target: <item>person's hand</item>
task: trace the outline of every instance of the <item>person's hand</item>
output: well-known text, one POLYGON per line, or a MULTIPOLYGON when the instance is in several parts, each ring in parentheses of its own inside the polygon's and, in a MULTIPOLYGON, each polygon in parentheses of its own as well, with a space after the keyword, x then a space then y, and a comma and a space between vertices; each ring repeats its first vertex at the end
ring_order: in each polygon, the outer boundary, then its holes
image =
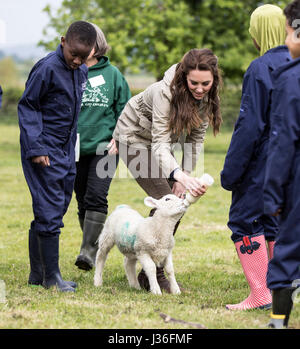
POLYGON ((31 160, 33 163, 43 166, 41 167, 44 167, 50 166, 50 161, 48 156, 35 156, 37 157, 32 157, 31 160))
POLYGON ((118 154, 118 149, 116 143, 116 142, 113 138, 107 146, 108 150, 109 148, 108 153, 110 155, 114 155, 118 154))
POLYGON ((194 196, 201 196, 205 194, 207 189, 206 186, 202 185, 201 181, 198 178, 192 177, 180 170, 177 170, 174 175, 174 178, 185 187, 186 190, 190 191, 190 193, 194 196))
POLYGON ((186 190, 184 186, 180 183, 179 182, 175 182, 173 185, 172 189, 172 193, 178 197, 180 198, 184 198, 186 190))

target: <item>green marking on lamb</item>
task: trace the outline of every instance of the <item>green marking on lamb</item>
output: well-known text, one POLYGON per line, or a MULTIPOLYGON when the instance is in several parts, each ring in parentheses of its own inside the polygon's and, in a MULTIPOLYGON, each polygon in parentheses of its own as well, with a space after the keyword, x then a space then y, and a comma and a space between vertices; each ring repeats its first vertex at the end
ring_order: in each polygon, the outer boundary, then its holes
POLYGON ((128 232, 130 223, 129 222, 125 222, 122 227, 121 229, 120 240, 120 245, 124 248, 133 250, 132 249, 134 248, 134 244, 136 240, 136 236, 135 234, 131 235, 128 232))

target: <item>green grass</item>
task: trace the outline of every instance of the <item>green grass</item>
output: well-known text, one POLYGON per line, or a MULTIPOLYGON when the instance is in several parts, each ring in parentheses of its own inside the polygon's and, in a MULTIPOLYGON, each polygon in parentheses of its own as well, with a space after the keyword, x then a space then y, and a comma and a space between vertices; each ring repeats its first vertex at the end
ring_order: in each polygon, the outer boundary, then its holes
MULTIPOLYGON (((1 123, 0 128, 1 137, 0 154, 0 169, 1 201, 0 221, 1 229, 0 252, 0 278, 6 283, 6 303, 0 303, 0 329, 19 329, 23 328, 54 329, 166 329, 193 328, 193 326, 163 321, 159 314, 161 312, 187 322, 200 323, 210 329, 264 329, 269 319, 269 311, 258 310, 243 312, 232 312, 225 309, 225 304, 239 302, 248 296, 248 289, 226 224, 230 202, 230 193, 220 189, 219 175, 230 139, 230 132, 221 133, 216 139, 208 133, 205 148, 205 170, 215 178, 216 182, 202 199, 189 208, 176 235, 176 244, 173 251, 175 271, 178 280, 185 289, 184 293, 176 296, 167 294, 156 296, 146 292, 129 289, 123 267, 123 257, 115 247, 108 256, 104 272, 104 283, 102 288, 94 288, 93 283, 93 272, 80 271, 74 265, 81 241, 81 234, 77 218, 75 197, 72 201, 64 220, 65 226, 62 230, 60 244, 60 264, 63 278, 78 282, 78 291, 74 294, 62 294, 53 289, 33 288, 26 286, 29 271, 28 250, 28 228, 32 218, 31 199, 21 168, 19 149, 19 132, 17 124, 1 123)), ((109 212, 118 204, 125 203, 130 205, 146 216, 149 209, 142 204, 145 195, 133 179, 113 179, 109 196, 109 212)), ((300 309, 296 303, 289 324, 295 328, 300 328, 300 309)))

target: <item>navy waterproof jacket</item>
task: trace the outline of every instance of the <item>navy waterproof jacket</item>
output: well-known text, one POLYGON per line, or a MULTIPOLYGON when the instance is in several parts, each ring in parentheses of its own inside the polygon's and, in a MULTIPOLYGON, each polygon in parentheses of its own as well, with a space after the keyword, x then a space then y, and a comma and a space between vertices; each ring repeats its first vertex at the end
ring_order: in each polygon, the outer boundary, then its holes
POLYGON ((267 278, 267 285, 270 290, 291 287, 293 282, 300 279, 300 201, 300 58, 299 58, 282 67, 272 75, 274 79, 274 88, 271 112, 271 129, 266 170, 264 190, 264 210, 265 214, 272 214, 281 209, 279 233, 277 237, 274 252, 274 256, 269 263, 267 278))
POLYGON ((221 183, 223 188, 231 191, 237 189, 241 186, 249 184, 244 182, 247 176, 247 181, 256 181, 261 169, 252 170, 258 158, 266 155, 268 138, 270 126, 270 106, 272 87, 271 72, 288 61, 290 57, 288 50, 286 46, 280 46, 270 50, 262 56, 253 61, 250 65, 244 77, 243 83, 242 96, 239 118, 236 123, 229 148, 226 157, 223 170, 221 173, 221 183), (249 171, 252 171, 252 178, 249 178, 249 171))
POLYGON ((223 188, 232 191, 232 200, 229 215, 229 220, 228 225, 232 232, 232 240, 235 241, 244 235, 255 234, 264 231, 267 239, 274 239, 277 232, 277 218, 265 216, 263 212, 263 187, 270 128, 270 109, 273 85, 271 75, 272 71, 276 70, 280 66, 287 63, 290 59, 290 55, 286 46, 280 46, 272 49, 251 63, 244 77, 241 104, 239 117, 236 123, 228 152, 226 156, 223 170, 221 173, 221 184, 223 188))
POLYGON ((59 45, 56 51, 49 54, 44 58, 35 64, 29 75, 24 93, 19 103, 18 108, 20 131, 20 139, 23 152, 26 159, 37 156, 48 155, 48 149, 44 142, 45 136, 47 139, 52 137, 59 141, 61 145, 67 144, 70 139, 75 139, 76 135, 77 119, 81 104, 81 99, 87 78, 88 69, 85 65, 81 65, 78 69, 72 70, 65 62, 61 45, 59 45))
MULTIPOLYGON (((276 71, 273 75, 275 81, 271 113, 272 123, 268 153, 268 158, 266 168, 266 175, 264 189, 264 209, 266 214, 273 214, 279 209, 283 209, 283 216, 287 216, 290 210, 294 207, 300 207, 300 57, 287 64, 276 71)), ((296 217, 300 217, 298 210, 296 217)))

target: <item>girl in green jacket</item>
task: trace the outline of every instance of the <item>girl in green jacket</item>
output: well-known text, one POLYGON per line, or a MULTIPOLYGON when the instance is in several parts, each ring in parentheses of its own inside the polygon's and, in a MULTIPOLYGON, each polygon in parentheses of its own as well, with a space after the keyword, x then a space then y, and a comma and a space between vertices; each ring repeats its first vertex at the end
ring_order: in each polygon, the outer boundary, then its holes
POLYGON ((78 138, 80 146, 75 185, 75 190, 78 207, 78 215, 81 228, 83 232, 83 237, 80 252, 75 264, 79 269, 89 270, 93 267, 97 250, 97 239, 102 230, 106 218, 108 207, 107 197, 111 181, 114 175, 118 162, 118 156, 109 156, 106 149, 111 139, 118 118, 131 95, 128 85, 124 77, 116 67, 110 64, 108 57, 104 56, 109 48, 104 35, 100 28, 94 25, 97 32, 97 39, 95 47, 86 63, 89 69, 88 74, 88 79, 83 97, 78 123, 78 138))

